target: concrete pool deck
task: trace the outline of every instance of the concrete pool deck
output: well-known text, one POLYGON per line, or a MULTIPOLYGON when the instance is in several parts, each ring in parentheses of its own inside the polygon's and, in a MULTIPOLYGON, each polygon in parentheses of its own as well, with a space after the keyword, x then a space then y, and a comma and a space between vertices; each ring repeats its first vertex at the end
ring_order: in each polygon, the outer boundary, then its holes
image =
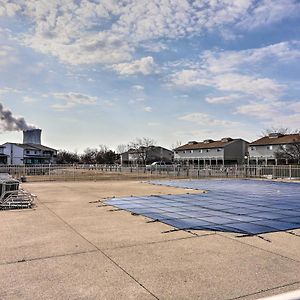
POLYGON ((60 182, 28 183, 23 186, 38 196, 37 207, 30 210, 8 211, 0 211, 0 299, 197 299, 255 299, 300 288, 300 229, 295 229, 288 232, 278 232, 249 237, 242 237, 238 234, 209 231, 171 231, 173 227, 139 216, 108 206, 102 206, 102 200, 107 197, 138 196, 156 194, 179 194, 197 192, 178 188, 151 185, 134 181, 100 181, 98 182, 60 182))

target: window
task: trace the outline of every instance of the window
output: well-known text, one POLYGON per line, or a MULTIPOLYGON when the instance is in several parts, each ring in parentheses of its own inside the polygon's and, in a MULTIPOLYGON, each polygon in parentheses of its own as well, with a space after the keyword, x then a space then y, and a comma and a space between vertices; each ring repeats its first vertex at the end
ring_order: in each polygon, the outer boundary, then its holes
POLYGON ((190 153, 193 153, 193 150, 190 150, 190 153))
POLYGON ((30 150, 26 150, 26 154, 30 154, 30 150))
POLYGON ((199 150, 200 153, 204 153, 203 152, 202 148, 201 150, 199 150))
POLYGON ((269 150, 272 150, 273 148, 273 146, 267 146, 268 151, 269 150))
POLYGON ((209 149, 206 149, 206 152, 209 152, 209 149))
POLYGON ((251 147, 250 149, 253 151, 257 150, 256 149, 256 147, 251 147))
POLYGON ((184 150, 183 153, 186 153, 186 150, 184 150))
POLYGON ((222 150, 223 149, 219 148, 218 147, 217 152, 221 152, 222 150))

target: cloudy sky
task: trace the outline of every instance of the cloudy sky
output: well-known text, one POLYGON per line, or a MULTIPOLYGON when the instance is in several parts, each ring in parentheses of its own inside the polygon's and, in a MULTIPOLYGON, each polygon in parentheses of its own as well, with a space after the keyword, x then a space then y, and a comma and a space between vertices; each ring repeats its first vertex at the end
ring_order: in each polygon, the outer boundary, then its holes
MULTIPOLYGON (((5 110, 10 109, 14 116, 23 116, 27 122, 43 129, 43 143, 57 148, 82 151, 85 147, 103 144, 114 147, 139 137, 151 137, 164 146, 169 147, 177 141, 186 142, 190 140, 217 139, 225 136, 240 137, 249 140, 256 139, 264 128, 273 126, 300 129, 300 1, 292 0, 105 0, 0 0, 0 102, 5 110)), ((21 141, 21 132, 7 131, 0 123, 0 142, 21 141)))

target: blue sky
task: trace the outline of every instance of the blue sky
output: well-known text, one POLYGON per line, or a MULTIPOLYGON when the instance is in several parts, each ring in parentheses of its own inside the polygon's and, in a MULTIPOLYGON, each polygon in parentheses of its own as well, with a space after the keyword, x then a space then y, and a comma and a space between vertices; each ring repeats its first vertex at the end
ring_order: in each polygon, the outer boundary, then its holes
MULTIPOLYGON (((95 147, 103 143, 115 149, 119 144, 126 144, 137 137, 151 137, 163 146, 169 147, 178 141, 185 143, 190 140, 217 139, 227 136, 243 138, 250 141, 257 138, 266 127, 287 127, 291 129, 300 129, 300 1, 292 0, 200 0, 125 0, 121 1, 105 0, 39 0, 1 0, 0 8, 0 103, 17 117, 22 116, 28 123, 43 129, 43 143, 56 148, 81 151, 87 147, 95 147)), ((22 140, 22 134, 13 128, 8 131, 2 119, 0 142, 22 140)))

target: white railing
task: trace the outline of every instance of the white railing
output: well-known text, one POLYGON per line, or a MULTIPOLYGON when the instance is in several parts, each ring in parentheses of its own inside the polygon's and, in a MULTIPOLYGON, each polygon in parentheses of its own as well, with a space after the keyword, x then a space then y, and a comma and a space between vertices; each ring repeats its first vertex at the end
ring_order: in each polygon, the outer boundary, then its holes
POLYGON ((163 166, 149 169, 144 166, 131 166, 109 165, 83 165, 45 165, 23 166, 0 166, 0 173, 8 173, 15 177, 25 181, 47 181, 60 180, 65 181, 74 180, 93 180, 130 178, 139 179, 162 177, 179 178, 201 178, 210 177, 233 178, 265 178, 274 179, 279 178, 300 179, 300 165, 281 165, 276 166, 270 165, 266 166, 260 165, 234 165, 226 166, 214 165, 200 166, 196 165, 184 166, 175 165, 171 166, 163 166))

